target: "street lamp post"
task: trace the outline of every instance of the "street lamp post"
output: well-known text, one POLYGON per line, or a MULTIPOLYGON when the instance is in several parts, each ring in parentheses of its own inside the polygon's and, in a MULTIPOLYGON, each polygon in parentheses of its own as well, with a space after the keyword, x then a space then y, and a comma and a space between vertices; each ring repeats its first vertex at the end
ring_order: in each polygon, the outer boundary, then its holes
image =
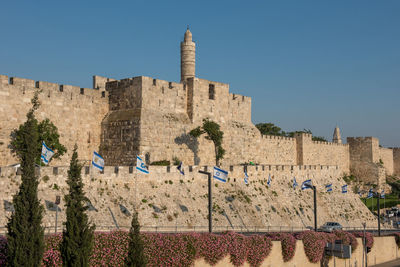
POLYGON ((57 233, 57 227, 58 215, 58 211, 59 207, 58 206, 60 203, 60 195, 59 197, 57 194, 55 203, 56 205, 56 209, 55 224, 55 233, 57 233))
POLYGON ((208 175, 208 214, 209 228, 209 232, 212 233, 212 188, 211 184, 212 184, 211 178, 211 174, 212 173, 200 170, 199 169, 199 173, 205 174, 208 175))
POLYGON ((317 230, 317 203, 316 192, 317 194, 316 190, 316 186, 312 186, 314 197, 314 227, 316 232, 317 230))
POLYGON ((380 219, 380 194, 381 193, 377 192, 377 204, 378 220, 378 236, 381 236, 380 219))

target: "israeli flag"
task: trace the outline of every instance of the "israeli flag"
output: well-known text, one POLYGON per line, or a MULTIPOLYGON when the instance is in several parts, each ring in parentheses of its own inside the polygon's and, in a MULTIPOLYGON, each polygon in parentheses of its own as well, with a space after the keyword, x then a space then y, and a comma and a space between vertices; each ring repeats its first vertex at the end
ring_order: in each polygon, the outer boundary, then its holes
POLYGON ((214 178, 222 182, 226 182, 228 174, 228 172, 224 170, 214 166, 214 171, 213 178, 214 178))
POLYGON ((54 151, 50 149, 50 148, 45 145, 44 141, 42 141, 42 148, 41 155, 41 159, 46 166, 49 162, 51 158, 54 154, 54 151))
POLYGON ((244 171, 245 176, 244 179, 245 184, 248 185, 248 177, 249 179, 247 172, 248 171, 244 171))
POLYGON ((343 185, 342 188, 342 193, 347 193, 347 184, 345 185, 343 185))
POLYGON ((309 179, 305 181, 302 183, 301 189, 303 190, 308 189, 312 189, 312 183, 311 179, 309 179))
POLYGON ((326 187, 326 191, 328 192, 332 192, 332 184, 329 184, 324 187, 326 187))
POLYGON ((267 182, 267 186, 270 187, 271 181, 271 176, 269 173, 269 177, 267 182))
POLYGON ((385 198, 385 193, 383 189, 380 195, 381 198, 385 198))
POLYGON ((149 172, 147 168, 142 159, 138 156, 137 157, 137 162, 136 169, 143 173, 148 174, 149 172))
POLYGON ((368 193, 367 198, 368 199, 373 197, 373 192, 371 188, 368 193))
POLYGON ((185 175, 184 171, 183 164, 181 161, 180 163, 177 167, 177 168, 182 175, 185 175))
POLYGON ((298 184, 295 177, 293 179, 293 189, 297 189, 295 188, 299 185, 298 184))
POLYGON ((100 156, 102 155, 98 154, 95 150, 93 153, 92 164, 92 166, 100 170, 101 171, 105 170, 104 169, 104 159, 100 156))

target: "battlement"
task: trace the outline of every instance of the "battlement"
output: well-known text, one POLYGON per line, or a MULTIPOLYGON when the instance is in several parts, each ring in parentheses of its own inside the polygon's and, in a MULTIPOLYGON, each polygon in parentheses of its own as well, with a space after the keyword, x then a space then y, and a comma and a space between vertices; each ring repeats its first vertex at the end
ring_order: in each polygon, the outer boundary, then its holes
POLYGON ((294 136, 294 138, 299 137, 305 138, 308 139, 312 139, 312 134, 306 133, 295 133, 294 136))
POLYGON ((281 140, 291 141, 295 141, 295 138, 282 136, 268 135, 261 135, 262 139, 266 139, 281 140))
POLYGON ((346 147, 350 145, 346 144, 343 144, 331 142, 323 141, 312 141, 313 144, 322 145, 337 146, 341 146, 346 147))
MULTIPOLYGON (((310 171, 339 170, 339 166, 335 165, 245 165, 228 165, 220 167, 229 172, 229 177, 237 177, 242 175, 245 169, 248 174, 255 173, 264 174, 269 172, 284 171, 290 172, 297 171, 310 171)), ((134 166, 105 166, 103 172, 100 172, 86 165, 82 169, 82 174, 83 176, 111 178, 117 176, 128 178, 138 174, 134 166)), ((51 167, 47 166, 42 166, 40 169, 40 176, 63 176, 67 177, 68 175, 69 166, 55 166, 51 167)), ((150 165, 148 168, 150 173, 163 174, 179 174, 179 170, 174 166, 154 166, 150 165)), ((212 171, 214 167, 213 165, 190 165, 185 167, 185 173, 198 173, 199 170, 212 171)), ((0 169, 0 176, 8 176, 12 174, 20 175, 20 169, 12 166, 2 166, 0 169)), ((176 176, 179 178, 182 176, 176 176)))
POLYGON ((100 90, 88 88, 84 88, 76 86, 60 84, 43 81, 37 81, 30 79, 23 78, 17 77, 9 77, 5 75, 0 75, 0 84, 4 89, 6 85, 11 88, 15 87, 16 88, 21 89, 23 94, 25 94, 26 90, 35 89, 39 89, 43 90, 43 94, 45 94, 50 98, 54 92, 69 94, 72 100, 73 95, 85 95, 100 99, 103 98, 107 98, 108 94, 109 93, 103 92, 98 91, 100 90))

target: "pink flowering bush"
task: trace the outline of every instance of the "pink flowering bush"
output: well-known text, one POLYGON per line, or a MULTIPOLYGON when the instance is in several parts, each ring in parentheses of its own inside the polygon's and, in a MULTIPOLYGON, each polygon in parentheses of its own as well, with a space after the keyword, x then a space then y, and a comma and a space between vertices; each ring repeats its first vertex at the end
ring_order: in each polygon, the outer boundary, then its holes
MULTIPOLYGON (((247 261, 250 265, 255 267, 260 266, 266 257, 270 254, 272 247, 272 240, 281 242, 283 260, 286 262, 291 260, 295 254, 296 240, 303 240, 305 253, 310 262, 315 263, 322 260, 325 244, 340 239, 345 244, 351 244, 353 251, 357 246, 357 241, 355 235, 362 238, 362 233, 351 234, 343 231, 337 231, 331 234, 309 231, 294 234, 286 233, 270 233, 266 235, 256 235, 246 236, 233 232, 229 232, 221 234, 197 233, 177 234, 143 233, 144 253, 148 261, 147 266, 173 266, 180 267, 193 266, 196 259, 202 258, 211 265, 215 265, 229 254, 232 265, 241 266, 247 261)), ((128 253, 129 232, 119 231, 105 233, 99 232, 95 233, 93 250, 90 259, 90 266, 123 266, 128 253)), ((62 233, 45 236, 45 251, 42 266, 62 267, 62 262, 59 247, 62 240, 62 233)), ((0 267, 6 264, 6 238, 0 235, 0 267)), ((373 236, 367 232, 366 236, 368 248, 373 246, 373 236)), ((396 241, 400 248, 400 233, 395 233, 396 241)))
POLYGON ((327 242, 331 242, 334 241, 335 236, 333 235, 320 232, 308 231, 309 232, 304 232, 304 234, 298 237, 302 239, 304 246, 304 250, 306 255, 310 262, 315 263, 319 262, 323 258, 325 246, 327 242))
MULTIPOLYGON (((368 232, 366 232, 365 235, 366 241, 366 245, 368 248, 372 248, 374 243, 374 238, 372 234, 368 232)), ((355 237, 361 238, 365 237, 364 236, 363 232, 356 232, 354 233, 353 233, 355 237)))
POLYGON ((351 245, 352 252, 353 250, 354 252, 358 245, 358 242, 355 236, 351 233, 340 230, 338 230, 333 232, 337 237, 338 240, 342 240, 343 244, 347 245, 351 245))
POLYGON ((295 253, 296 245, 296 239, 292 234, 286 233, 271 233, 266 236, 268 236, 274 241, 281 241, 281 245, 283 260, 286 262, 290 261, 293 257, 295 253))
POLYGON ((200 235, 200 237, 198 241, 198 246, 200 256, 205 259, 205 261, 211 265, 214 265, 228 254, 227 245, 226 241, 219 235, 215 234, 207 234, 205 233, 200 235))
POLYGON ((252 235, 248 237, 248 248, 247 261, 251 266, 256 267, 260 266, 263 261, 270 253, 272 248, 272 244, 271 239, 263 235, 252 235))
POLYGON ((228 252, 230 255, 230 262, 235 266, 239 266, 243 265, 246 260, 248 252, 248 250, 247 237, 241 234, 240 234, 233 232, 228 232, 223 235, 223 236, 227 244, 227 248, 228 252))
POLYGON ((52 248, 44 251, 43 257, 42 266, 49 267, 58 266, 62 266, 62 263, 61 254, 59 250, 59 249, 52 248))

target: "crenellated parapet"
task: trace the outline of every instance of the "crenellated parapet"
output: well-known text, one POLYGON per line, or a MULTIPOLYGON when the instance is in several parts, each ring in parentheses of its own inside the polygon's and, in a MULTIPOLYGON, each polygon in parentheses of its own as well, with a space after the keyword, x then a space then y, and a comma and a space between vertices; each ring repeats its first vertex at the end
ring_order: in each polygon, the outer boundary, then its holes
POLYGON ((83 159, 89 160, 93 150, 98 150, 100 143, 100 123, 108 109, 108 92, 76 86, 60 84, 16 77, 9 77, 5 75, 0 75, 0 110, 2 114, 0 118, 0 165, 6 165, 18 162, 12 154, 8 146, 10 142, 10 133, 26 120, 26 114, 31 106, 31 99, 36 91, 40 90, 39 99, 41 105, 35 114, 38 120, 50 119, 57 127, 60 134, 60 141, 66 146, 68 151, 66 155, 59 160, 54 160, 54 164, 70 160, 69 159, 75 143, 78 144, 79 151, 79 156, 83 159))

